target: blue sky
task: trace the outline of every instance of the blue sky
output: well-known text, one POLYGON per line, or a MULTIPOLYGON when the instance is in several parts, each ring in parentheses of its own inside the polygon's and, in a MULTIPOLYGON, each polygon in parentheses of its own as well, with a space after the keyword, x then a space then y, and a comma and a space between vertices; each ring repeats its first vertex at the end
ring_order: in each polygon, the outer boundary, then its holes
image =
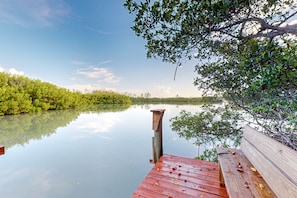
POLYGON ((200 96, 199 91, 193 85, 193 80, 195 76, 194 63, 186 64, 178 70, 175 82, 173 78, 176 65, 164 63, 159 59, 146 59, 145 42, 142 38, 136 36, 130 28, 132 24, 133 18, 123 6, 124 0, 86 0, 82 1, 64 0, 0 0, 0 71, 23 75, 33 79, 39 79, 72 90, 111 90, 121 93, 127 92, 138 95, 147 92, 156 97, 173 97, 177 95, 188 97, 200 96))

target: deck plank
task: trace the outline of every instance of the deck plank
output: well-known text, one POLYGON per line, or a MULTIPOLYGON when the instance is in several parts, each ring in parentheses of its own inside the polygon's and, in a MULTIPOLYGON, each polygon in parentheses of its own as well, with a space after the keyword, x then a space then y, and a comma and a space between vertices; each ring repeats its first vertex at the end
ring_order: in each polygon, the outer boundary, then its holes
POLYGON ((145 198, 147 197, 154 198, 152 197, 161 198, 173 198, 177 197, 182 198, 207 197, 228 197, 225 187, 220 186, 219 175, 219 168, 218 163, 210 162, 182 157, 170 155, 163 155, 136 190, 131 196, 131 198, 141 197, 145 198))

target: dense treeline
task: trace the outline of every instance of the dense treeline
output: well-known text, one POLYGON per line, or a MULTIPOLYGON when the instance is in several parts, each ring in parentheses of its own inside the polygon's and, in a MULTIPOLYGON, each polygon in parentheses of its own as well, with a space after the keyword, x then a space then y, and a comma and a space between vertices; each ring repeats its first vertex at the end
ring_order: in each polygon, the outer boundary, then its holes
POLYGON ((50 110, 54 110, 69 109, 79 107, 84 105, 99 104, 131 104, 130 98, 121 94, 114 93, 110 92, 101 92, 97 91, 92 93, 87 94, 83 94, 78 92, 71 92, 64 88, 60 88, 52 84, 47 82, 43 82, 39 80, 33 80, 23 76, 13 75, 8 74, 4 72, 0 72, 0 115, 12 115, 31 112, 37 112, 50 110))
POLYGON ((112 92, 108 92, 94 91, 94 92, 87 94, 83 94, 83 97, 87 104, 96 104, 94 105, 103 104, 130 104, 131 102, 130 98, 129 97, 122 94, 120 94, 112 92))
POLYGON ((221 99, 216 97, 195 97, 191 98, 183 97, 175 97, 165 98, 161 98, 151 97, 153 98, 147 97, 131 97, 131 100, 133 104, 143 103, 156 104, 198 104, 213 103, 217 103, 221 102, 221 99))

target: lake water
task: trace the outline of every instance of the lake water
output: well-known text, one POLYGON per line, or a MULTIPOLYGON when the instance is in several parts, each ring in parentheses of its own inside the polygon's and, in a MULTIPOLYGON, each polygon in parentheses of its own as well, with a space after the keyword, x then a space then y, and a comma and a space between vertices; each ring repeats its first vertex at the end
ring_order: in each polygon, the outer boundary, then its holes
POLYGON ((126 109, 110 109, 91 111, 81 111, 73 110, 59 111, 0 117, 0 145, 6 146, 6 153, 0 156, 0 198, 7 198, 86 198, 125 198, 131 195, 153 166, 149 161, 152 157, 152 138, 153 134, 152 125, 152 109, 166 109, 163 119, 163 141, 164 153, 194 158, 197 154, 197 149, 192 143, 179 138, 175 132, 171 131, 169 119, 177 115, 183 109, 193 112, 199 111, 200 106, 188 105, 152 105, 138 106, 134 105, 126 109))

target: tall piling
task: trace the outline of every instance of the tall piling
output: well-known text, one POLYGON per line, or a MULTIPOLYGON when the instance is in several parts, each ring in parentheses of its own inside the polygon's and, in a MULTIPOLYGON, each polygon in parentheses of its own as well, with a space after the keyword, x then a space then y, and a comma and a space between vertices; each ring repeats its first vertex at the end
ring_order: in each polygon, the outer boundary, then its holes
POLYGON ((152 113, 153 111, 152 128, 154 131, 154 137, 152 137, 153 156, 153 162, 156 163, 163 154, 163 150, 162 131, 162 120, 165 110, 166 109, 157 109, 155 110, 151 110, 152 113))

